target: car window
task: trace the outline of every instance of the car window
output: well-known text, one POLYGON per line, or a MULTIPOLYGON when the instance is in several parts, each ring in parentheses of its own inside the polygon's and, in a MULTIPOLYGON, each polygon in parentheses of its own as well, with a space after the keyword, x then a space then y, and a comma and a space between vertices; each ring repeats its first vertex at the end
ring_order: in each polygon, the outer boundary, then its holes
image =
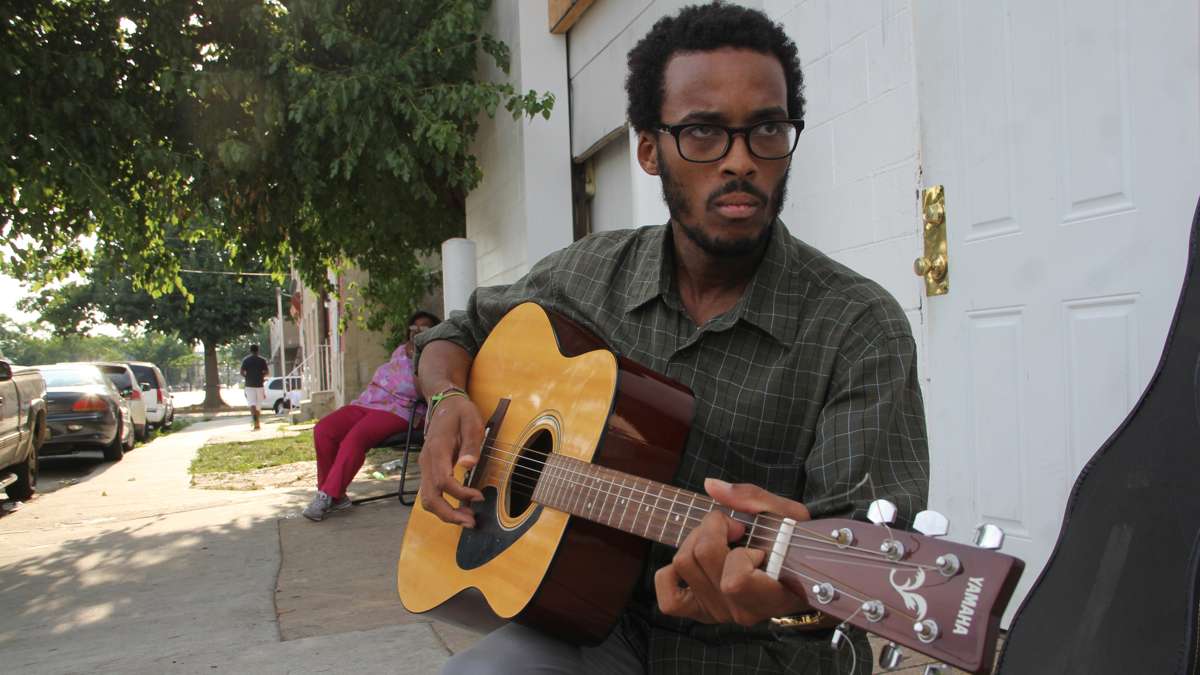
POLYGON ((272 390, 282 390, 283 386, 282 380, 275 380, 269 381, 268 388, 272 390))
POLYGON ((41 371, 48 387, 58 387, 92 385, 104 385, 108 382, 97 370, 91 369, 42 369, 41 371))
POLYGON ((148 384, 153 388, 158 388, 159 385, 155 376, 154 368, 149 366, 130 364, 130 367, 133 371, 139 383, 148 384))
POLYGON ((132 388, 132 382, 129 371, 126 368, 113 366, 99 366, 118 391, 132 388))

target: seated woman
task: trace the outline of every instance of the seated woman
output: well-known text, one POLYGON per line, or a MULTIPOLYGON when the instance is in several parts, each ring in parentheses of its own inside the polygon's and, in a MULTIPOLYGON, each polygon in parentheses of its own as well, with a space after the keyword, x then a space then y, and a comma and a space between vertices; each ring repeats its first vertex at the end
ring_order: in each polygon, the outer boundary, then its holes
POLYGON ((313 430, 318 467, 317 494, 301 515, 311 520, 320 522, 328 512, 351 507, 351 501, 344 492, 364 462, 367 451, 390 436, 407 430, 414 421, 410 419, 413 402, 421 399, 413 373, 414 338, 419 333, 438 324, 440 320, 431 313, 418 311, 409 320, 407 341, 394 351, 389 362, 379 367, 366 389, 356 400, 321 419, 313 430))

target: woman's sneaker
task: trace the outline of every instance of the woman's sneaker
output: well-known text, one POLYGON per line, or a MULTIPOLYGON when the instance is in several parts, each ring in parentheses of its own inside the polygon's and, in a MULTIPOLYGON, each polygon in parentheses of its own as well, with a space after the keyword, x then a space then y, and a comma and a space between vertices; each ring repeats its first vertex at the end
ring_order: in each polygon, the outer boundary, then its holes
POLYGON ((354 505, 352 501, 348 496, 343 496, 342 498, 333 502, 330 508, 333 511, 338 511, 350 508, 354 505))
POLYGON ((310 504, 302 511, 302 515, 310 520, 318 522, 322 520, 326 513, 330 511, 333 505, 333 501, 331 497, 322 491, 318 491, 310 504))

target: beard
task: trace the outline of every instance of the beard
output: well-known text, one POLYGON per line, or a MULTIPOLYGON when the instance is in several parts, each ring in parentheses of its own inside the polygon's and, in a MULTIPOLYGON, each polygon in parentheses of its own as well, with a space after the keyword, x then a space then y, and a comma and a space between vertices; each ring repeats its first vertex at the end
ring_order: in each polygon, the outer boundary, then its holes
POLYGON ((729 258, 742 257, 757 252, 771 237, 771 225, 777 218, 786 199, 787 182, 790 171, 790 164, 769 197, 747 180, 731 180, 712 192, 705 201, 706 208, 712 208, 715 201, 724 195, 735 192, 741 192, 751 195, 765 204, 769 216, 767 224, 757 236, 738 239, 723 239, 712 237, 699 226, 689 222, 686 196, 682 185, 676 180, 665 162, 660 162, 659 167, 663 194, 671 219, 678 224, 686 236, 702 250, 715 258, 729 258))

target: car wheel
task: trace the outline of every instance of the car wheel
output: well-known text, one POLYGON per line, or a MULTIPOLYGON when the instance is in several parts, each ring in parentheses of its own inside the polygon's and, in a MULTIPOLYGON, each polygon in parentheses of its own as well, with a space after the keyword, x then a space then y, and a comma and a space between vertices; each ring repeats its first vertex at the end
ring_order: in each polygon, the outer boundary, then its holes
POLYGON ((117 433, 112 441, 104 450, 104 456, 105 460, 113 462, 119 461, 123 458, 125 449, 123 437, 124 435, 124 429, 119 426, 117 433))
MULTIPOLYGON (((144 425, 139 429, 135 424, 134 429, 134 440, 138 442, 145 442, 148 438, 150 429, 148 425, 144 425)), ((133 442, 131 441, 129 448, 133 448, 133 442)))
POLYGON ((284 408, 283 399, 278 399, 274 404, 273 408, 276 415, 281 415, 284 408))
POLYGON ((25 463, 11 467, 17 478, 15 482, 4 489, 10 499, 21 501, 28 501, 34 495, 38 473, 38 458, 37 453, 40 448, 40 442, 35 438, 29 457, 25 463))

